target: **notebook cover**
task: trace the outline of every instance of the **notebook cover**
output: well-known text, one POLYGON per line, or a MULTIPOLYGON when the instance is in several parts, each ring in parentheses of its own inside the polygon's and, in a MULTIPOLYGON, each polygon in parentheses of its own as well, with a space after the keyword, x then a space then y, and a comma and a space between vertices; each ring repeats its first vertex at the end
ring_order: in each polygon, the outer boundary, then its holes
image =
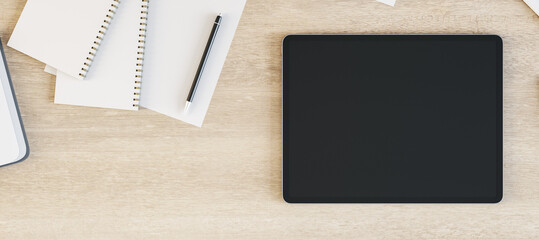
POLYGON ((9 46, 53 67, 62 71, 75 78, 83 79, 89 70, 93 58, 97 53, 99 44, 104 37, 110 22, 115 12, 118 0, 94 0, 90 1, 82 0, 28 0, 8 43, 9 46))
POLYGON ((92 68, 85 80, 80 80, 60 71, 57 72, 55 94, 55 103, 72 105, 130 110, 138 110, 138 103, 142 74, 141 70, 143 61, 146 17, 147 0, 132 0, 130 1, 122 1, 117 9, 114 21, 110 24, 107 36, 102 42, 100 48, 100 53, 95 57, 92 68))
POLYGON ((202 125, 208 109, 223 66, 245 5, 246 0, 207 0, 189 1, 161 0, 152 2, 149 16, 143 82, 141 88, 141 106, 199 127, 202 125), (184 112, 186 100, 216 17, 220 12, 223 18, 205 67, 203 74, 193 101, 188 112, 184 112))

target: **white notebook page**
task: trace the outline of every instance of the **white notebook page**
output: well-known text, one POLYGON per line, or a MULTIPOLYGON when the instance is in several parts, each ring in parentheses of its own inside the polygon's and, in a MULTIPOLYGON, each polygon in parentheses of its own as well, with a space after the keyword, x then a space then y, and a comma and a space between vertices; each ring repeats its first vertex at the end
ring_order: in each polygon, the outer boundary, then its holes
POLYGON ((210 103, 214 91, 245 5, 245 0, 201 0, 193 1, 159 0, 150 2, 145 59, 141 95, 141 106, 200 127, 202 124, 210 103), (184 113, 185 102, 216 17, 221 12, 223 17, 222 22, 193 102, 188 113, 184 113))
POLYGON ((64 104, 95 107, 110 108, 128 110, 138 110, 138 106, 133 105, 139 103, 133 99, 138 98, 134 94, 140 92, 140 90, 133 89, 141 85, 134 82, 141 80, 134 77, 138 74, 135 69, 140 69, 137 65, 138 52, 144 50, 137 47, 143 44, 138 41, 144 39, 139 37, 141 25, 142 9, 142 0, 130 0, 128 1, 121 1, 114 20, 109 27, 106 38, 102 42, 100 49, 100 53, 96 56, 91 70, 87 75, 86 79, 82 80, 76 79, 61 71, 57 71, 55 97, 55 104, 64 104))
POLYGON ((524 0, 525 3, 538 15, 539 15, 539 0, 524 0))
POLYGON ((46 65, 44 69, 45 72, 50 74, 55 75, 57 74, 57 70, 49 65, 46 65))
POLYGON ((100 30, 102 25, 107 25, 104 20, 109 19, 105 16, 114 14, 108 10, 113 9, 110 4, 117 4, 112 0, 28 0, 11 37, 8 43, 9 46, 70 75, 82 79, 79 75, 90 52, 95 52, 91 48, 96 40, 100 30))

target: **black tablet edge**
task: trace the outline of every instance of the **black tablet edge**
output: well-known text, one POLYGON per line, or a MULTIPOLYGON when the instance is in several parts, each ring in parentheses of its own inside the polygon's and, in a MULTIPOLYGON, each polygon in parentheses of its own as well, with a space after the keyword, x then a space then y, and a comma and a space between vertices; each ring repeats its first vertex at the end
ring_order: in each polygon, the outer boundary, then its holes
POLYGON ((286 82, 284 80, 285 69, 286 63, 285 65, 286 58, 285 58, 287 47, 286 48, 287 41, 290 37, 295 35, 286 35, 282 40, 281 50, 282 66, 281 76, 282 86, 282 92, 283 96, 282 101, 282 125, 283 127, 282 132, 283 140, 282 144, 283 153, 282 158, 283 156, 282 165, 282 196, 284 201, 288 203, 295 203, 291 198, 290 200, 288 185, 284 183, 287 182, 288 174, 288 166, 286 165, 287 161, 285 160, 288 152, 288 148, 287 139, 284 135, 288 130, 288 124, 285 124, 287 121, 285 113, 286 113, 288 108, 285 104, 287 96, 286 92, 288 88, 285 86, 286 82))
POLYGON ((498 174, 497 183, 497 193, 495 197, 491 203, 500 203, 503 198, 503 133, 503 64, 504 60, 503 53, 503 39, 498 35, 487 35, 493 38, 496 42, 497 60, 497 80, 496 78, 497 96, 496 102, 497 116, 496 115, 497 122, 496 131, 497 140, 496 145, 497 143, 497 176, 498 174))

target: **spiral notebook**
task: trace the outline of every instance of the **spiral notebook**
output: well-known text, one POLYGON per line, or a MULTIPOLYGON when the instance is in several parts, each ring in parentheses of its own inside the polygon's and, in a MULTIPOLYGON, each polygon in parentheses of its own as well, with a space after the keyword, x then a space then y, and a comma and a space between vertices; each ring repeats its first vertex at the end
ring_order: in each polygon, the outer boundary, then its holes
POLYGON ((117 9, 119 0, 28 0, 8 43, 9 46, 78 79, 84 79, 96 54, 111 21, 117 9))
MULTIPOLYGON (((129 80, 127 64, 133 60, 131 47, 126 45, 133 34, 132 23, 134 17, 125 12, 135 12, 122 1, 105 39, 101 45, 100 53, 96 57, 92 69, 84 82, 77 81, 51 66, 47 65, 44 70, 57 76, 55 103, 86 106, 134 110, 141 106, 199 127, 202 126, 223 66, 247 0, 209 0, 189 1, 161 0, 153 2, 147 18, 148 12, 143 10, 140 25, 144 27, 138 30, 148 39, 137 39, 145 44, 137 46, 137 67, 142 67, 142 54, 144 54, 144 77, 141 82, 142 69, 136 68, 135 86, 129 80), (194 100, 188 113, 184 112, 184 104, 215 18, 221 12, 223 19, 194 100), (146 18, 150 19, 146 26, 146 18)), ((147 4, 147 0, 141 1, 147 4)))
POLYGON ((142 71, 148 2, 148 0, 131 0, 121 2, 116 12, 115 18, 110 25, 105 39, 101 42, 100 53, 95 57, 91 71, 87 73, 86 79, 82 81, 58 69, 56 75, 55 103, 72 105, 130 110, 138 110, 139 97, 142 71))
POLYGON ((222 69, 245 5, 246 0, 202 0, 192 1, 160 0, 153 1, 149 12, 149 16, 143 81, 141 96, 141 106, 180 120, 199 127, 201 126, 205 117, 222 69), (223 18, 200 82, 193 102, 188 113, 184 112, 185 102, 215 19, 220 12, 223 18))

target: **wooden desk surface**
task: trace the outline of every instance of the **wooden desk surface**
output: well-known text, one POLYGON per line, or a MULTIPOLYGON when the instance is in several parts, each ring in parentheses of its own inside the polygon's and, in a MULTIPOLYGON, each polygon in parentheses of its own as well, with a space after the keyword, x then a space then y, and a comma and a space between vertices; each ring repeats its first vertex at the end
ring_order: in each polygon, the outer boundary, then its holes
MULTIPOLYGON (((249 0, 229 55, 203 128, 197 128, 147 110, 135 112, 53 105, 55 78, 43 72, 43 64, 10 48, 5 49, 31 148, 31 157, 24 162, 0 169, 0 239, 238 239, 351 239, 539 239, 539 19, 521 0, 460 0, 450 1, 398 0, 394 8, 369 0, 249 0), (505 91, 504 106, 504 200, 499 204, 490 205, 472 204, 409 204, 289 205, 282 200, 281 93, 281 38, 290 33, 481 33, 498 34, 504 38, 505 91)), ((3 0, 0 4, 0 35, 5 45, 24 6, 25 0, 3 0)))

